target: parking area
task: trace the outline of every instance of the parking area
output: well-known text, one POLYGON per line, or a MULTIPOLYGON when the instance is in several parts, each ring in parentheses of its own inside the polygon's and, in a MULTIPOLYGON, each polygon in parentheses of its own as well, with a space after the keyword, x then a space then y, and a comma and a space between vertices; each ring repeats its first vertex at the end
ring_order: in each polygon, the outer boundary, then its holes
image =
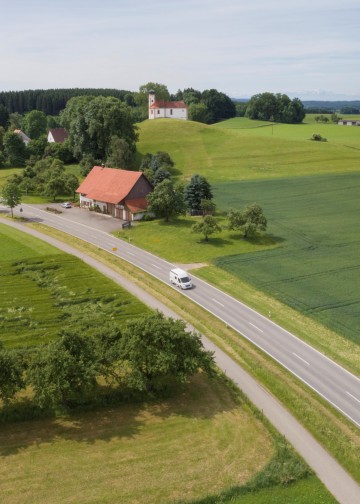
MULTIPOLYGON (((46 208, 52 208, 55 210, 60 212, 59 217, 75 222, 79 223, 107 232, 117 231, 122 229, 123 220, 119 219, 82 208, 77 207, 65 208, 59 203, 54 203, 50 204, 34 204, 28 205, 46 211, 46 208)), ((24 215, 26 218, 26 212, 24 209, 24 215)), ((16 210, 20 210, 18 206, 16 210)))

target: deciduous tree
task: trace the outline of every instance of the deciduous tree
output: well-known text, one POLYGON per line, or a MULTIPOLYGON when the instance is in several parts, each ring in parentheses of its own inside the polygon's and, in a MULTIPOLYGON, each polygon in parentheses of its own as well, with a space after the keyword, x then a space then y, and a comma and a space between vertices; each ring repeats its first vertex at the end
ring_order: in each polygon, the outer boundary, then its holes
POLYGON ((165 179, 156 186, 153 192, 149 193, 147 197, 148 203, 148 211, 155 214, 156 216, 165 218, 167 223, 171 217, 185 214, 186 208, 184 197, 184 188, 180 185, 174 186, 171 180, 165 179))
POLYGON ((35 140, 46 134, 47 128, 47 119, 45 113, 39 110, 33 110, 25 114, 23 121, 23 125, 25 133, 33 140, 35 140))
POLYGON ((228 228, 231 230, 239 230, 243 231, 245 238, 254 237, 258 230, 265 231, 267 227, 267 220, 265 216, 261 207, 258 204, 254 203, 246 208, 242 212, 232 209, 230 210, 228 214, 229 223, 228 228))
POLYGON ((4 136, 3 142, 4 146, 4 152, 10 166, 15 167, 19 167, 24 166, 27 155, 26 147, 23 141, 19 135, 15 133, 8 131, 4 136))
POLYGON ((3 186, 2 191, 2 198, 5 205, 9 206, 11 210, 11 215, 13 218, 13 208, 15 208, 21 201, 21 191, 18 184, 11 181, 9 181, 3 186))
POLYGON ((35 401, 42 407, 54 407, 58 405, 70 406, 75 402, 80 401, 95 388, 98 369, 98 362, 95 344, 93 338, 81 336, 75 333, 64 333, 60 338, 39 349, 29 368, 28 375, 28 382, 33 386, 35 401))
POLYGON ((201 368, 208 373, 212 373, 213 359, 212 353, 204 350, 200 337, 196 332, 187 332, 185 322, 164 317, 162 313, 158 313, 128 323, 121 340, 122 358, 128 361, 131 373, 128 379, 130 385, 136 389, 151 392, 162 390, 171 382, 186 383, 190 376, 194 374, 201 368))
POLYGON ((205 215, 202 219, 194 224, 191 229, 192 232, 202 234, 207 242, 209 241, 209 236, 220 233, 222 229, 215 218, 210 215, 205 215))
POLYGON ((15 355, 12 351, 4 349, 0 342, 0 399, 6 404, 8 404, 18 391, 25 385, 22 377, 23 373, 23 369, 15 355))

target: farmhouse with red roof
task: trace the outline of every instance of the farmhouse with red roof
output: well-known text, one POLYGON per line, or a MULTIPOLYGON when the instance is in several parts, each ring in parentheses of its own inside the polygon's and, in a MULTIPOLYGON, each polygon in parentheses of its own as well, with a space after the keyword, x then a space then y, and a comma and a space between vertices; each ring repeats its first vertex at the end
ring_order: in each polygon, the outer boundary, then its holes
POLYGON ((156 100, 154 91, 149 91, 149 119, 165 118, 187 120, 188 118, 188 108, 184 101, 174 101, 156 100))
POLYGON ((130 171, 99 166, 94 166, 90 172, 78 188, 76 192, 80 194, 80 206, 90 209, 97 209, 103 213, 111 215, 114 217, 128 221, 138 220, 142 218, 147 209, 147 202, 146 197, 154 188, 142 172, 130 171))

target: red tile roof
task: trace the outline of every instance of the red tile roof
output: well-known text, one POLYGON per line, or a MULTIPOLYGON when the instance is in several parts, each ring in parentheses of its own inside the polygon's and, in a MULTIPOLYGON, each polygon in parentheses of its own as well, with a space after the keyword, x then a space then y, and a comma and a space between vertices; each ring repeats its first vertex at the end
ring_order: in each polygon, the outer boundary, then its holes
POLYGON ((150 109, 165 108, 167 109, 172 108, 188 108, 184 101, 170 101, 160 100, 156 100, 151 106, 150 104, 150 109))
POLYGON ((99 166, 94 166, 90 172, 76 191, 78 193, 82 193, 88 198, 109 203, 117 204, 124 200, 139 179, 144 176, 142 172, 129 171, 120 169, 106 168, 99 166))

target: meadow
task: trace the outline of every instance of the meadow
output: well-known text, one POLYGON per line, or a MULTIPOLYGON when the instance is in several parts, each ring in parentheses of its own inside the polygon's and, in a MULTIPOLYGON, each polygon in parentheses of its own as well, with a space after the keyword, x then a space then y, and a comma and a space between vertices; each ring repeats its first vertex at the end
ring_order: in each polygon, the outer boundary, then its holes
POLYGON ((141 316, 149 310, 136 298, 74 257, 60 252, 55 248, 31 237, 24 238, 24 234, 0 223, 0 295, 1 299, 0 312, 0 332, 2 342, 9 347, 27 347, 47 342, 58 335, 62 327, 79 327, 89 334, 97 324, 104 325, 104 320, 115 320, 123 325, 127 319, 141 316))
POLYGON ((138 144, 139 158, 147 152, 154 153, 158 150, 169 152, 176 164, 173 173, 178 180, 187 181, 195 173, 206 176, 211 184, 235 180, 255 180, 265 178, 278 178, 326 173, 357 171, 360 161, 360 127, 355 127, 324 125, 301 125, 283 125, 241 128, 229 128, 233 121, 239 125, 245 118, 237 118, 211 126, 199 123, 163 120, 147 121, 139 125, 140 138, 138 144), (318 132, 329 138, 328 142, 315 142, 308 140, 314 132, 318 132), (336 132, 337 141, 331 141, 329 131, 336 132), (275 133, 283 130, 283 134, 275 133), (325 128, 323 134, 321 128, 325 128))

